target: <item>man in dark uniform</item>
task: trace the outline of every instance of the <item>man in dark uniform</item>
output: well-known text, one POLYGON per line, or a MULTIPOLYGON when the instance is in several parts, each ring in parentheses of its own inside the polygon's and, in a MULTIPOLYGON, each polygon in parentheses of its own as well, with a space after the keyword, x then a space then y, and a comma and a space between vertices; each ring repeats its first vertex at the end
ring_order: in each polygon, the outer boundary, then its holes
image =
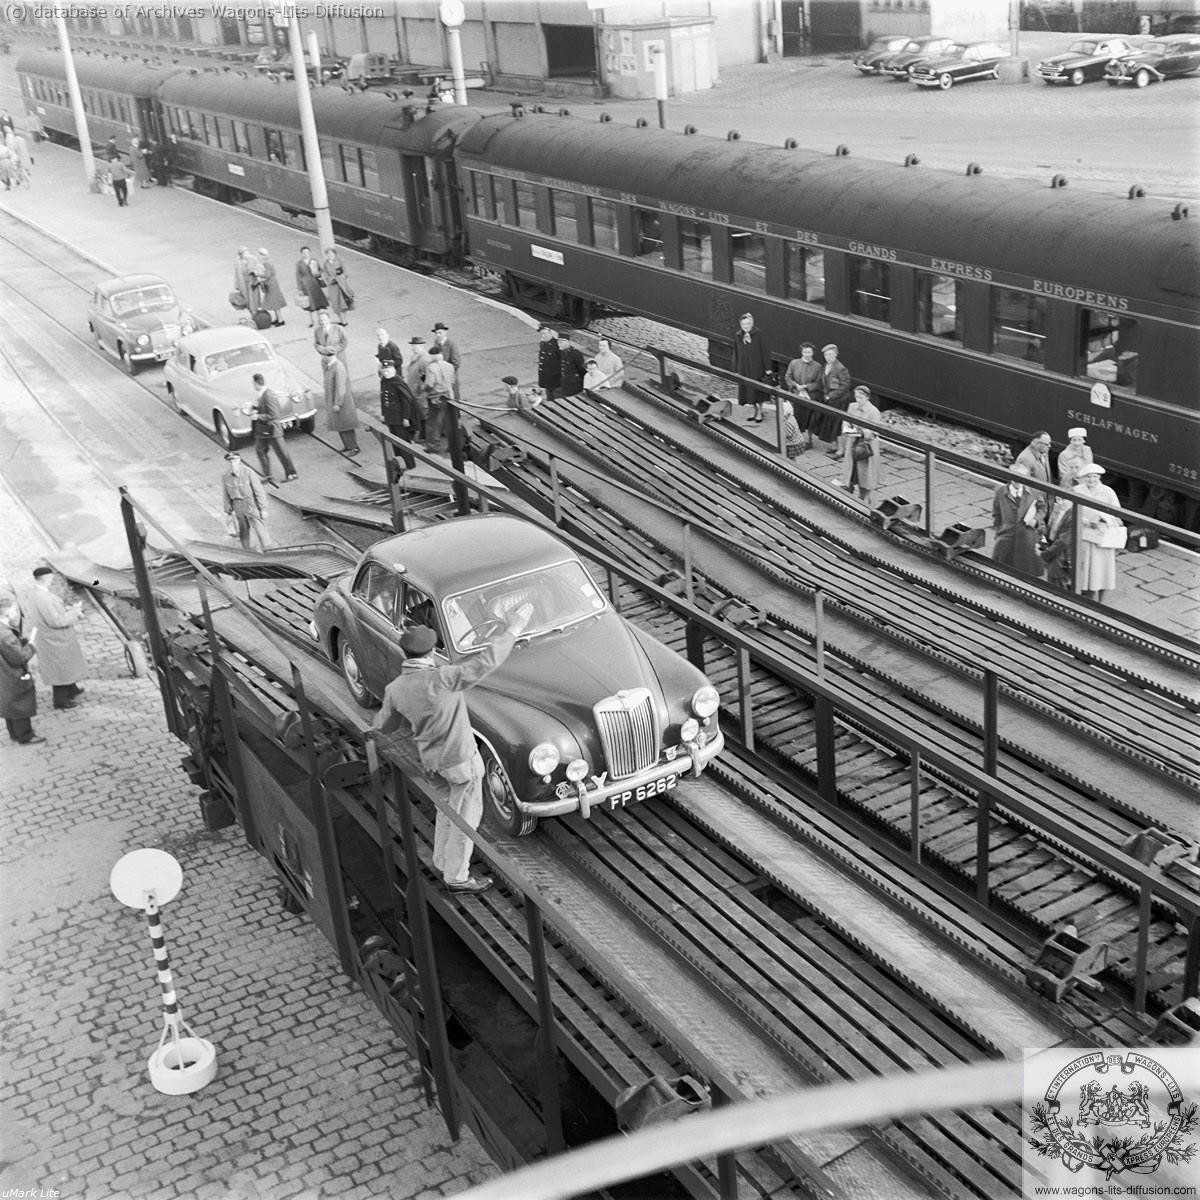
MULTIPOLYGON (((393 436, 410 443, 420 437, 421 415, 416 399, 407 385, 397 374, 397 362, 387 359, 382 362, 382 377, 380 383, 380 408, 381 418, 393 436)), ((415 459, 412 455, 402 454, 406 469, 414 467, 415 459)))
POLYGON ((586 361, 581 351, 573 345, 571 334, 566 331, 558 333, 558 346, 560 361, 561 378, 559 386, 560 394, 564 397, 576 395, 583 390, 583 382, 586 371, 586 361))
POLYGON ((374 353, 379 362, 379 373, 382 378, 384 364, 389 361, 393 362, 398 371, 403 368, 403 359, 401 350, 385 328, 379 327, 377 331, 377 345, 374 353))
POLYGON ((542 324, 539 328, 538 367, 538 385, 543 391, 547 399, 553 399, 557 396, 561 380, 561 358, 558 344, 552 328, 542 324))
POLYGON ((265 384, 265 377, 260 373, 255 373, 252 378, 252 386, 255 392, 256 403, 242 411, 254 414, 253 428, 256 452, 264 482, 273 483, 269 454, 273 448, 285 475, 284 483, 298 478, 284 440, 281 405, 277 394, 265 384))
MULTIPOLYGON (((391 737, 387 747, 398 755, 406 774, 419 776, 473 829, 477 829, 483 814, 483 762, 476 746, 464 693, 504 664, 532 616, 532 605, 524 604, 507 615, 505 629, 481 653, 473 654, 460 664, 440 663, 434 655, 438 633, 424 625, 411 626, 401 635, 400 645, 406 656, 400 675, 386 688, 375 729, 391 737)), ((433 865, 441 874, 447 890, 459 893, 480 893, 492 886, 492 878, 471 875, 469 869, 473 843, 465 834, 439 811, 436 818, 433 865)))

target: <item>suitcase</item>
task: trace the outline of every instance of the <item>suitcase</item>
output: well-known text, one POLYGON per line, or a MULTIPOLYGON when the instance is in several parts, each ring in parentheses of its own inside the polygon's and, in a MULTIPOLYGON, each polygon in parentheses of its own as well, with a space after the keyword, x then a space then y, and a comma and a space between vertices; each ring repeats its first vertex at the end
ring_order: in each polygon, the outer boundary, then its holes
POLYGON ((263 309, 259 309, 254 312, 252 317, 255 328, 259 330, 263 330, 272 326, 273 322, 270 313, 263 309))

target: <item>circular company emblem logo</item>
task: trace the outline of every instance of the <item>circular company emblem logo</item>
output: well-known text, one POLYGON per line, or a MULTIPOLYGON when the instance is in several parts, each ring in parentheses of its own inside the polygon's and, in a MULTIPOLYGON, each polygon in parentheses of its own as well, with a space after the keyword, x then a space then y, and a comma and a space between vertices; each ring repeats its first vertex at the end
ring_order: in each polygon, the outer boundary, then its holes
POLYGON ((1040 1155, 1055 1157, 1073 1172, 1086 1167, 1104 1171, 1107 1179, 1125 1172, 1152 1174, 1165 1159, 1171 1163, 1190 1160, 1198 1148, 1183 1139, 1198 1126, 1197 1104, 1186 1103, 1174 1078, 1154 1058, 1133 1049, 1121 1055, 1096 1051, 1076 1058, 1060 1069, 1029 1115, 1033 1135, 1028 1142, 1040 1155))

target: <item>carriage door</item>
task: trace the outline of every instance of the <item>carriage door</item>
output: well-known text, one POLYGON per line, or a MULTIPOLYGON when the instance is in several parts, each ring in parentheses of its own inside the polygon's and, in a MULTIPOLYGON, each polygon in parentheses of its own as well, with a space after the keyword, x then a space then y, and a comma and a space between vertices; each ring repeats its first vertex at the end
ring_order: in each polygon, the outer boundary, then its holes
POLYGON ((414 248, 427 249, 427 232, 434 221, 434 215, 431 209, 431 197, 428 177, 426 171, 426 160, 423 156, 402 155, 402 168, 406 202, 410 219, 410 243, 414 248))

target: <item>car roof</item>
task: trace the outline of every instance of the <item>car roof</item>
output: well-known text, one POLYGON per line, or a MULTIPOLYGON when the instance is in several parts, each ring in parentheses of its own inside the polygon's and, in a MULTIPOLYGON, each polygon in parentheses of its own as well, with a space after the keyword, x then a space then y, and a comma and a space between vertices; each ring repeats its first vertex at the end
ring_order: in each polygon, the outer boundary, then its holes
POLYGON ((119 276, 102 281, 98 286, 100 293, 106 296, 110 296, 118 292, 149 286, 169 286, 165 280, 155 275, 142 273, 119 276))
POLYGON ((251 344, 262 344, 271 345, 270 340, 256 331, 243 326, 230 326, 205 329, 189 334, 182 338, 179 344, 187 349, 189 353, 201 355, 251 344))
POLYGON ((505 515, 483 515, 461 518, 401 534, 372 545, 364 557, 394 568, 401 568, 417 582, 437 580, 437 594, 445 595, 577 557, 571 549, 549 532, 531 522, 505 515))

